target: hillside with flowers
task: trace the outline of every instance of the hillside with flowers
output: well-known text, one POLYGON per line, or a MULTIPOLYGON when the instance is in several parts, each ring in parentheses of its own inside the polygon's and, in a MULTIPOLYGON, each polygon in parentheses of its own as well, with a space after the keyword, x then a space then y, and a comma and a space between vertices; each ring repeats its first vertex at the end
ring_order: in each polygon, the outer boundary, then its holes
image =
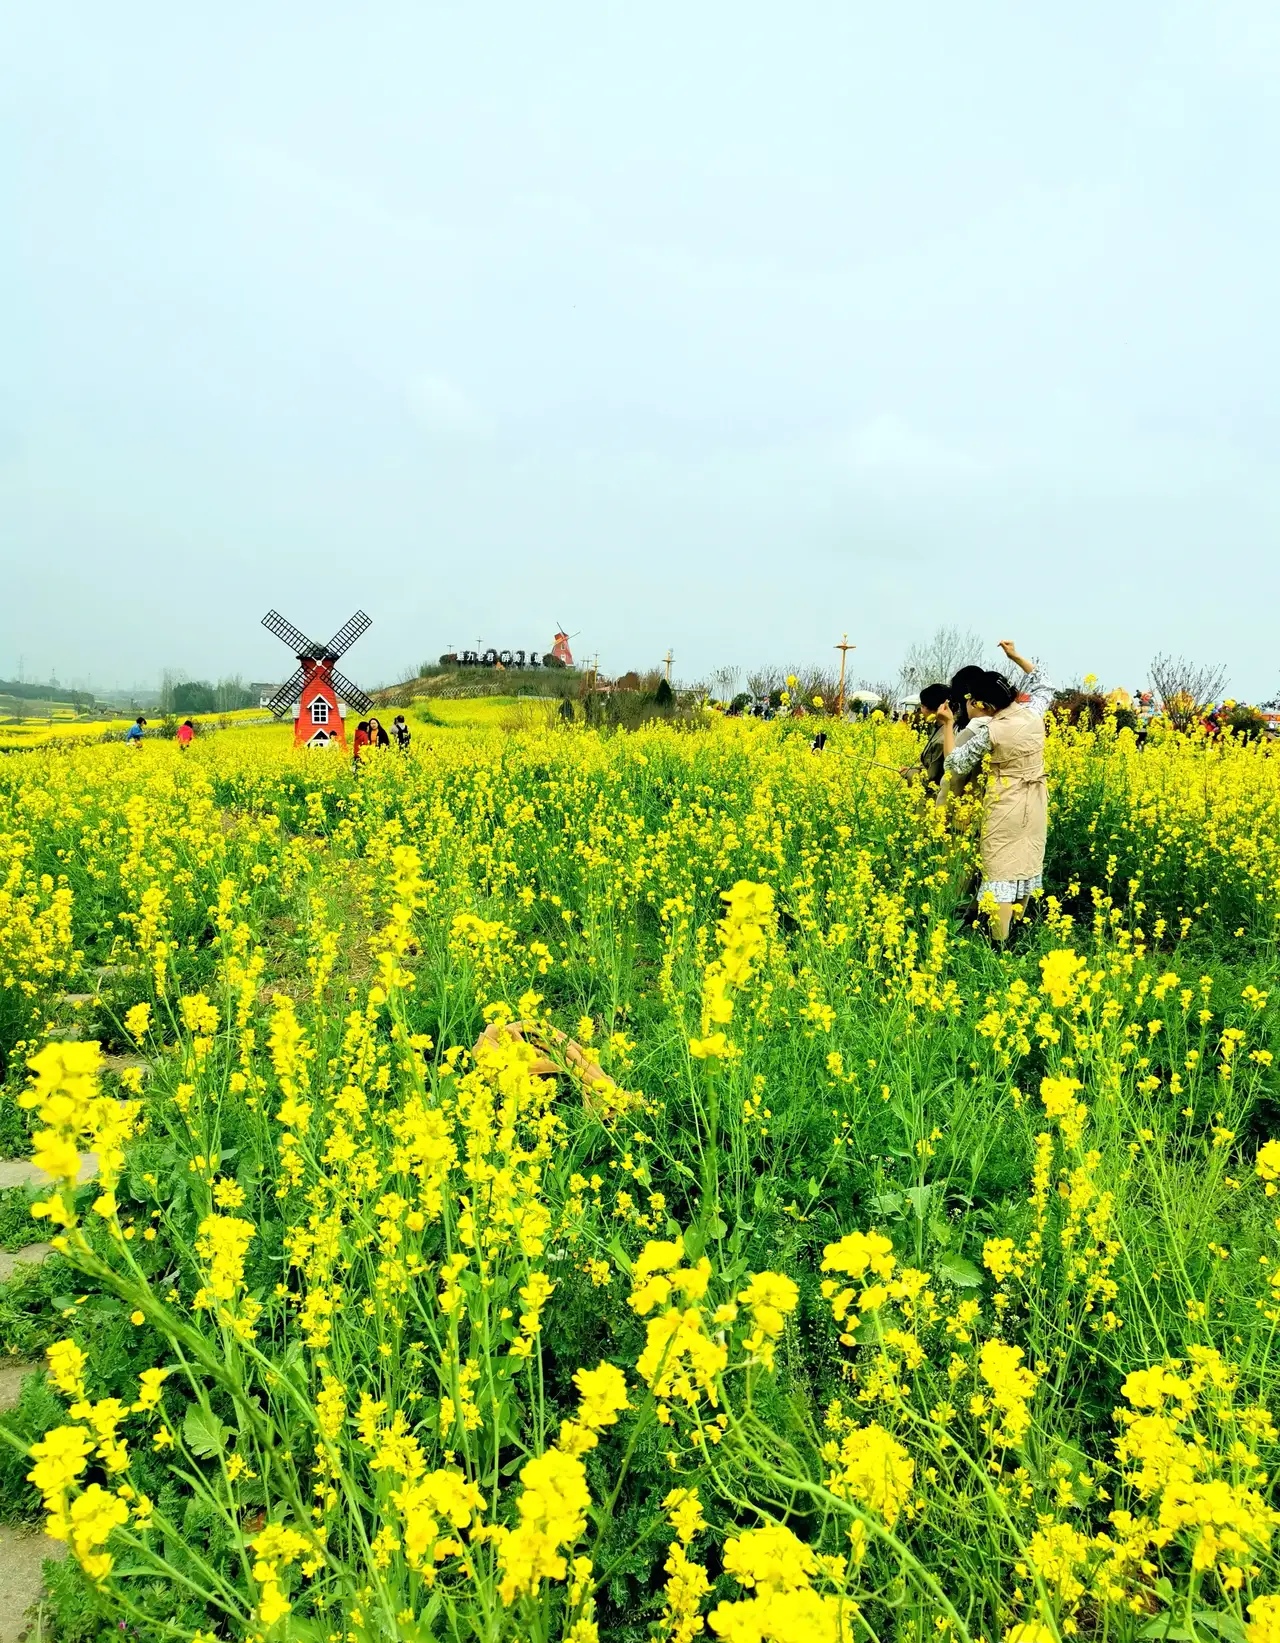
POLYGON ((0 1140, 18 1178, 0 1197, 4 1248, 31 1252, 0 1286, 0 1336, 21 1387, 0 1426, 2 1516, 51 1536, 41 1635, 58 1639, 451 1640, 1054 1643, 1066 1638, 1280 1641, 1280 1511, 1277 1506, 1280 1128, 1276 996, 1280 907, 1280 761, 1269 746, 1162 731, 1140 752, 1129 729, 1052 724, 1047 750, 1051 823, 1044 912, 1001 951, 953 918, 976 855, 971 811, 947 819, 894 775, 916 739, 877 718, 833 727, 821 758, 797 725, 729 720, 610 736, 563 725, 422 728, 409 755, 370 757, 361 775, 256 728, 202 739, 185 758, 165 745, 22 754, 0 762, 0 1140))

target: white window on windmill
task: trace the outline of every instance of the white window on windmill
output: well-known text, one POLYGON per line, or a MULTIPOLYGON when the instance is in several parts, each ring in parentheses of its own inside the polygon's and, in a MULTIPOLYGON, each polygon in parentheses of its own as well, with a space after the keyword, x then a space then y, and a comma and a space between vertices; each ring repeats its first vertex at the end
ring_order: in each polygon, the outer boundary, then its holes
POLYGON ((327 725, 330 717, 330 708, 327 700, 317 697, 310 703, 310 710, 311 720, 314 725, 327 725))

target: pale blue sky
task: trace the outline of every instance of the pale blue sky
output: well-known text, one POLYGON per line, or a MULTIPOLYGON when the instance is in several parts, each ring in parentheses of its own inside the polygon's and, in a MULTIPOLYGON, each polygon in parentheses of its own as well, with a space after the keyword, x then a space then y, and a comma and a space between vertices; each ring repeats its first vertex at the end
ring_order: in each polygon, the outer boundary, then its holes
POLYGON ((546 646, 560 618, 612 669, 655 662, 670 644, 686 679, 721 664, 823 659, 848 628, 859 673, 891 675, 910 641, 949 620, 1036 651, 1055 671, 1135 684, 1159 647, 1227 661, 1239 694, 1268 695, 1279 683, 1280 230, 1273 177, 1280 146, 1280 9, 1268 0, 1077 5, 792 3, 327 4, 34 0, 8 11, 0 70, 0 302, 4 343, 0 390, 0 672, 152 681, 164 665, 269 678, 288 658, 256 624, 268 605, 326 635, 360 602, 376 623, 349 658, 352 676, 373 683, 456 642, 546 646))

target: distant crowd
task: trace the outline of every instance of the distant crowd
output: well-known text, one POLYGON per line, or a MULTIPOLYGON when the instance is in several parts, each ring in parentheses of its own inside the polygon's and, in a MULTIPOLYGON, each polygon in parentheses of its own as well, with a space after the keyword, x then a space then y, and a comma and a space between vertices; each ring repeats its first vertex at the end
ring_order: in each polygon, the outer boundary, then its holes
MULTIPOLYGON (((413 736, 402 712, 395 716, 389 733, 376 716, 358 722, 352 741, 353 768, 358 775, 362 763, 371 749, 388 747, 394 744, 401 753, 408 753, 413 736)), ((138 715, 135 721, 125 731, 123 740, 127 746, 140 749, 148 721, 145 715, 138 715)), ((187 751, 196 735, 196 725, 189 717, 178 726, 174 738, 181 752, 187 751)))

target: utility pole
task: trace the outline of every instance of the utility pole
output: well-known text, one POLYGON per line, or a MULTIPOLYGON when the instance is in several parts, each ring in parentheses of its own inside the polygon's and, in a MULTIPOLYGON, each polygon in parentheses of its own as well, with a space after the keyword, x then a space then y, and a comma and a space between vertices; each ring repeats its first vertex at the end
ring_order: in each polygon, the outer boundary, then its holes
POLYGON ((838 689, 837 717, 842 717, 843 713, 847 652, 857 647, 848 642, 847 631, 843 636, 841 642, 834 647, 841 652, 841 658, 838 689))
POLYGON ((668 685, 671 683, 671 672, 674 659, 672 651, 669 646, 667 654, 663 660, 665 668, 665 678, 668 685))

